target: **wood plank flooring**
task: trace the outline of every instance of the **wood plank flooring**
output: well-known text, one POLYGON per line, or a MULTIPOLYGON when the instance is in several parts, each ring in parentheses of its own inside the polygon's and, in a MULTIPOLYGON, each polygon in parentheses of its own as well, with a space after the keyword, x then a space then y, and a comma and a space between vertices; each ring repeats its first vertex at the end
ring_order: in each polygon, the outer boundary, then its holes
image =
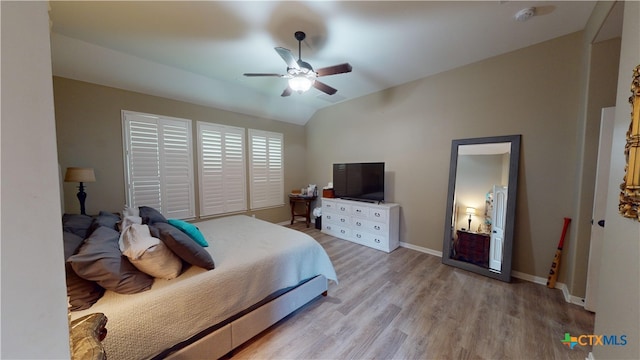
POLYGON ((335 267, 340 284, 330 283, 327 297, 320 297, 265 331, 229 355, 230 359, 585 359, 592 348, 578 345, 572 350, 560 342, 567 332, 574 336, 593 333, 594 315, 581 307, 567 303, 559 290, 516 279, 511 283, 505 283, 474 274, 442 264, 440 258, 405 248, 400 248, 389 254, 332 237, 312 228, 307 229, 301 222, 289 227, 308 233, 325 248, 335 267))

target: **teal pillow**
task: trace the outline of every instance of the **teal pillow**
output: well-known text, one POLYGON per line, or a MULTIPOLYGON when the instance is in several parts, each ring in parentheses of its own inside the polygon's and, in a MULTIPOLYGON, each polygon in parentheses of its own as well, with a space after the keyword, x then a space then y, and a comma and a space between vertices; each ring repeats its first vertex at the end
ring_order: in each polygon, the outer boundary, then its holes
POLYGON ((177 219, 167 219, 168 223, 175 227, 179 229, 186 234, 200 245, 203 247, 208 247, 208 243, 203 235, 198 228, 194 225, 185 221, 177 219))

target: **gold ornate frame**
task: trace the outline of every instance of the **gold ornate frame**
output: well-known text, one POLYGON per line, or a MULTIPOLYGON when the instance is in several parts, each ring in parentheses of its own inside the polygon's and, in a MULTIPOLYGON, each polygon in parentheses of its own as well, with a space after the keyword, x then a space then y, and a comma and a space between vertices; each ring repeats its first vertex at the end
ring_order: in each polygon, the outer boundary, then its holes
POLYGON ((636 219, 640 221, 640 127, 640 64, 633 71, 633 76, 631 86, 631 95, 629 99, 632 108, 631 115, 631 123, 626 135, 626 143, 624 152, 626 160, 625 173, 622 184, 620 185, 621 191, 620 196, 619 211, 624 217, 636 219))

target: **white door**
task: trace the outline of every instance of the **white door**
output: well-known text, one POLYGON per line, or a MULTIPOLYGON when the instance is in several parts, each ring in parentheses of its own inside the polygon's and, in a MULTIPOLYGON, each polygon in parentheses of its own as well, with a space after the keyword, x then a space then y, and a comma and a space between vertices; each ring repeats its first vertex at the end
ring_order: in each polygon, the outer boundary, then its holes
POLYGON ((603 243, 604 225, 611 153, 614 123, 615 107, 603 108, 600 129, 600 134, 594 200, 591 233, 588 267, 585 302, 585 309, 595 312, 597 305, 597 298, 598 278, 600 271, 600 261, 603 243))
POLYGON ((499 272, 501 271, 502 258, 506 217, 507 191, 507 186, 502 186, 494 185, 493 190, 493 202, 491 235, 490 240, 489 263, 489 269, 499 272))

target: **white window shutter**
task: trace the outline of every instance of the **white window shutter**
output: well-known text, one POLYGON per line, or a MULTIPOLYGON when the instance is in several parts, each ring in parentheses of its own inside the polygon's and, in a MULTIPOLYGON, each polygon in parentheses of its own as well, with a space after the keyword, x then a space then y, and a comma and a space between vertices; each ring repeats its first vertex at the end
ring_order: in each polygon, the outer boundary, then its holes
POLYGON ((195 217, 194 191, 193 180, 194 179, 191 140, 191 121, 167 119, 163 119, 161 128, 162 142, 163 145, 161 153, 162 183, 164 184, 162 196, 165 200, 163 204, 163 215, 168 218, 174 218, 181 219, 195 217))
POLYGON ((246 211, 246 194, 244 140, 244 129, 203 122, 198 122, 198 140, 200 199, 200 215, 203 216, 246 211))
POLYGON ((195 216, 195 210, 191 132, 191 120, 178 119, 126 111, 122 111, 125 149, 125 183, 127 187, 127 204, 132 207, 147 206, 155 208, 168 218, 189 218, 195 216))
POLYGON ((250 152, 250 175, 251 209, 255 209, 274 206, 279 206, 284 204, 284 181, 283 156, 283 135, 278 133, 249 129, 250 152))

